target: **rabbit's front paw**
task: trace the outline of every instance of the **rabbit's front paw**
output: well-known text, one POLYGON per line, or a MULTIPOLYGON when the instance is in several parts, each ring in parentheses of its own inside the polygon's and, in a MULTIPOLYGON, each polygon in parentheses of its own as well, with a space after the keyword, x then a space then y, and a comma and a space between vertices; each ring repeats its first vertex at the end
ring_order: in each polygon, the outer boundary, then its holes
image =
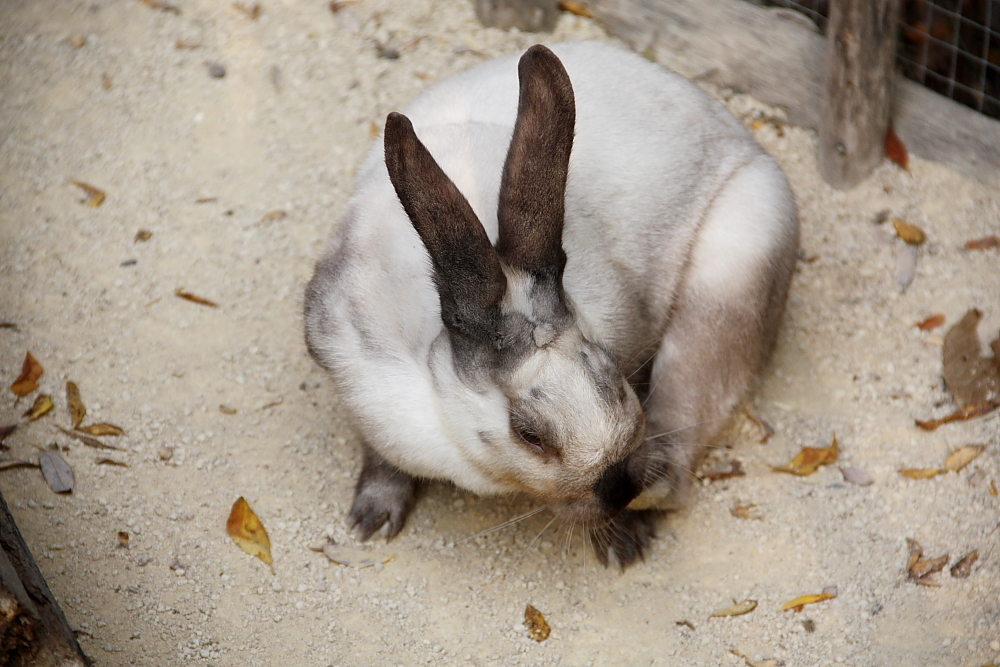
POLYGON ((609 523, 591 530, 591 536, 595 554, 600 562, 606 567, 614 563, 622 571, 639 560, 644 560, 644 552, 655 535, 655 522, 662 512, 655 510, 626 510, 609 523))
POLYGON ((351 528, 356 530, 360 539, 367 540, 384 525, 387 539, 396 535, 401 529, 416 500, 419 481, 390 464, 369 449, 365 456, 365 462, 356 484, 355 497, 349 515, 349 521, 351 528))

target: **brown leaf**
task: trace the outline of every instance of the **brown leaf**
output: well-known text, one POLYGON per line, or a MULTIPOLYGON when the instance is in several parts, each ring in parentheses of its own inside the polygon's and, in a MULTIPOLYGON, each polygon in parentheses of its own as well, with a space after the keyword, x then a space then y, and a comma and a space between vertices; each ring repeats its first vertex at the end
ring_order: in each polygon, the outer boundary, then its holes
POLYGON ((109 465, 121 467, 129 467, 127 463, 119 461, 109 458, 99 458, 95 461, 97 465, 109 465))
POLYGON ((980 310, 973 308, 968 311, 959 322, 950 329, 945 338, 942 356, 944 379, 958 406, 963 407, 975 403, 980 403, 1000 398, 1000 371, 995 358, 988 358, 981 356, 981 345, 977 330, 978 324, 982 314, 980 310))
POLYGON ((0 471, 4 471, 19 468, 40 468, 39 464, 31 461, 19 460, 5 460, 0 462, 0 471))
POLYGON ((43 366, 28 351, 22 366, 22 373, 12 385, 11 390, 19 399, 29 394, 38 388, 38 380, 44 372, 43 366))
POLYGON ((986 447, 985 443, 978 445, 966 445, 950 453, 947 457, 945 463, 945 468, 949 471, 959 472, 973 460, 979 456, 986 447))
POLYGON ((76 431, 87 435, 96 436, 120 436, 126 433, 119 427, 112 424, 104 423, 98 423, 91 425, 77 428, 76 431))
POLYGON ((119 531, 117 534, 118 541, 121 547, 125 548, 129 548, 130 540, 130 536, 128 532, 124 531, 119 531))
POLYGON ((942 570, 947 564, 950 556, 946 555, 933 559, 928 559, 918 558, 916 562, 909 568, 908 575, 910 579, 919 583, 922 580, 926 580, 929 576, 942 570))
POLYGON ((813 604, 830 599, 836 598, 836 594, 831 592, 824 592, 817 594, 813 594, 801 596, 782 605, 782 611, 794 610, 797 612, 801 612, 804 606, 808 604, 813 604))
POLYGON ((4 440, 12 433, 18 428, 18 424, 9 424, 11 425, 0 426, 0 448, 7 449, 7 447, 3 445, 4 440))
POLYGON ((121 448, 107 444, 90 436, 57 426, 57 428, 65 434, 75 439, 88 446, 104 450, 116 450, 120 452, 121 448))
POLYGON ((179 15, 181 12, 179 8, 162 0, 140 0, 140 2, 150 8, 179 15))
POLYGON ((1000 401, 994 400, 968 405, 940 419, 924 421, 920 420, 915 420, 916 425, 925 430, 932 431, 936 429, 940 426, 951 422, 968 420, 982 416, 991 412, 1000 406, 1000 401))
POLYGON ((86 415, 86 408, 82 400, 78 386, 73 381, 67 381, 66 386, 66 395, 73 428, 79 427, 86 415))
POLYGON ((898 218, 894 218, 892 222, 898 237, 907 243, 913 245, 922 245, 926 240, 926 236, 923 230, 919 227, 898 218))
POLYGON ((39 394, 36 398, 32 407, 22 415, 30 422, 33 422, 46 414, 53 409, 54 404, 50 395, 46 394, 39 394))
POLYGON ((17 324, 13 322, 4 321, 0 321, 0 329, 8 329, 17 330, 18 328, 17 324))
POLYGON ((701 476, 700 479, 712 482, 720 481, 737 477, 745 476, 745 473, 739 460, 732 460, 730 463, 730 469, 708 473, 701 476))
POLYGON ((393 556, 380 554, 357 548, 329 543, 320 545, 319 549, 329 560, 338 564, 356 569, 363 569, 380 564, 385 564, 392 560, 393 556))
POLYGON ((945 314, 935 314, 928 317, 922 321, 915 324, 916 327, 925 331, 932 330, 944 324, 945 320, 945 314))
POLYGON ((996 497, 1000 496, 1000 491, 997 487, 994 480, 991 480, 989 486, 989 492, 992 497, 996 497))
POLYGON ((991 235, 981 238, 968 241, 963 247, 967 250, 983 250, 993 248, 1000 248, 1000 238, 996 235, 991 235))
POLYGON ((236 544, 249 555, 257 557, 268 565, 272 564, 270 541, 266 531, 260 520, 241 495, 233 505, 226 524, 227 532, 236 544))
POLYGON ((544 642, 550 635, 551 629, 541 612, 530 604, 525 607, 524 618, 524 624, 528 630, 529 636, 537 642, 544 642))
POLYGON ((336 14, 342 9, 350 5, 357 4, 358 0, 333 0, 329 3, 329 7, 332 13, 336 14))
POLYGON ((753 611, 758 605, 757 601, 748 599, 743 602, 735 604, 715 612, 708 618, 724 617, 728 617, 744 615, 753 611))
POLYGON ((280 396, 275 399, 262 406, 261 409, 265 410, 282 405, 284 401, 283 396, 280 396))
POLYGON ((777 472, 785 472, 800 476, 806 476, 812 474, 822 465, 827 465, 836 461, 838 454, 838 441, 835 433, 832 444, 827 448, 804 447, 796 457, 786 465, 771 468, 777 472))
POLYGON ((267 213, 258 221, 258 225, 282 219, 286 217, 287 215, 286 211, 278 209, 280 210, 274 210, 267 213))
POLYGON ((137 243, 149 241, 153 237, 153 232, 147 229, 138 229, 134 237, 134 243, 137 243))
POLYGON ((746 520, 762 520, 763 516, 758 512, 752 510, 757 507, 754 503, 747 505, 738 505, 730 510, 731 515, 736 518, 746 520))
POLYGON ((594 15, 590 9, 583 3, 572 0, 559 0, 558 5, 559 9, 573 14, 587 18, 594 18, 594 15))
POLYGON ((978 550, 973 550, 965 555, 949 569, 952 577, 965 579, 970 576, 972 567, 978 559, 979 555, 978 550))
POLYGON ((219 404, 219 411, 224 414, 231 415, 236 414, 237 410, 223 404, 219 404))
POLYGON ((86 193, 87 198, 81 202, 92 208, 100 207, 104 202, 106 198, 106 193, 94 186, 77 180, 71 180, 71 183, 82 189, 86 193))
POLYGON ((261 7, 259 3, 255 3, 252 5, 246 5, 236 2, 238 3, 233 3, 233 7, 252 20, 256 20, 261 14, 261 7))
POLYGON ((684 620, 676 621, 675 624, 677 626, 686 627, 693 631, 697 631, 695 627, 690 621, 684 620))
MULTIPOLYGON (((203 44, 187 39, 181 38, 176 40, 175 45, 175 49, 182 50, 191 50, 200 48, 203 44)), ((213 197, 209 198, 205 198, 194 201, 196 203, 204 203, 207 201, 216 201, 216 198, 213 197)))
POLYGON ((906 148, 902 141, 895 133, 891 121, 886 132, 884 143, 885 151, 887 157, 908 172, 908 153, 906 148))
POLYGON ((102 73, 101 78, 101 82, 102 88, 106 91, 110 90, 113 86, 113 79, 106 73, 102 73))
POLYGON ((948 471, 943 468, 931 468, 929 469, 901 469, 897 472, 907 477, 913 479, 928 479, 948 471))
POLYGON ((175 295, 179 297, 198 304, 210 307, 217 307, 217 303, 186 291, 182 288, 177 288, 175 291, 175 295))
POLYGON ((57 451, 49 450, 41 450, 39 454, 39 461, 44 478, 52 490, 57 493, 67 493, 72 492, 75 480, 72 469, 57 451))

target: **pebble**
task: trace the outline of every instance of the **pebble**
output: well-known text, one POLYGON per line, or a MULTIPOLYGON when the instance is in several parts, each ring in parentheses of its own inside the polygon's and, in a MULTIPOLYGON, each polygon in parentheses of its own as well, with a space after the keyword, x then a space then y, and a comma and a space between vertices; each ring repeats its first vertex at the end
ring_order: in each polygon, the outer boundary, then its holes
POLYGON ((226 74, 226 70, 224 66, 219 63, 215 62, 207 63, 208 71, 209 75, 214 78, 223 78, 226 74))

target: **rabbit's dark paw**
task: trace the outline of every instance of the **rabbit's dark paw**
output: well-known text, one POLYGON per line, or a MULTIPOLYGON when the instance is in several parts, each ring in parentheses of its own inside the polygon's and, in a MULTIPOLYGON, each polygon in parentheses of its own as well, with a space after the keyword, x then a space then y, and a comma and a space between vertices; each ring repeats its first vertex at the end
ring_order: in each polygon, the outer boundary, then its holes
POLYGON ((396 535, 402 528, 407 516, 415 505, 419 483, 416 479, 393 466, 372 451, 366 449, 364 465, 357 481, 354 500, 349 515, 349 523, 362 540, 367 540, 377 531, 384 526, 387 539, 396 535))
POLYGON ((644 560, 645 551, 655 536, 655 522, 662 513, 657 510, 625 510, 619 516, 609 523, 591 530, 592 543, 598 560, 605 566, 616 565, 621 571, 640 560, 644 560))

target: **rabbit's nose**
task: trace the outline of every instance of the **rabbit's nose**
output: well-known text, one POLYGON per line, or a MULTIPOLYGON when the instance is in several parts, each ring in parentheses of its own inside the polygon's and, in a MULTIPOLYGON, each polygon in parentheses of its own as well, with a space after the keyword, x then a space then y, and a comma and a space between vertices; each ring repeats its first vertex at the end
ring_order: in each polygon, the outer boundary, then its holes
POLYGON ((642 491, 641 486, 635 478, 629 472, 629 458, 626 457, 606 469, 594 486, 594 495, 601 506, 610 517, 616 516, 642 491))

